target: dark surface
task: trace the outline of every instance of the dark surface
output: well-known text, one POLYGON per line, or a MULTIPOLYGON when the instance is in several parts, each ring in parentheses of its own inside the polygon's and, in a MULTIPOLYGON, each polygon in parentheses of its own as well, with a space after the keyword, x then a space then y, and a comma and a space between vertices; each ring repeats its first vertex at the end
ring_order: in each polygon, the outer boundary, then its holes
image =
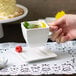
POLYGON ((5 42, 25 42, 25 41, 22 35, 21 27, 19 23, 9 23, 7 24, 2 24, 4 32, 4 37, 2 38, 0 38, 0 43, 5 42))

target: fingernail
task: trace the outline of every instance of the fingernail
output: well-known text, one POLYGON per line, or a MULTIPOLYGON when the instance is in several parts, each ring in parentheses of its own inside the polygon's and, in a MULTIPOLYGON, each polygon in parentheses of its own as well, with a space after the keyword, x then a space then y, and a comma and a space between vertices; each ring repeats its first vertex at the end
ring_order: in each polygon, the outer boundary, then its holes
POLYGON ((58 29, 61 31, 62 31, 62 28, 58 29))
POLYGON ((48 23, 48 25, 54 25, 54 22, 50 22, 52 23, 48 23))
POLYGON ((54 26, 50 26, 50 28, 54 29, 56 32, 58 29, 58 27, 54 26))

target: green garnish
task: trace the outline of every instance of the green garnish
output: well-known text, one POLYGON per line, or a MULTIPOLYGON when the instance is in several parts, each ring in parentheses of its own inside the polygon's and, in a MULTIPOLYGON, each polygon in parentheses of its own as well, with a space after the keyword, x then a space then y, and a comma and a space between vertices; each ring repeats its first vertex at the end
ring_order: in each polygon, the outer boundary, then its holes
POLYGON ((24 23, 24 26, 28 29, 29 24, 26 20, 24 23))
POLYGON ((24 25, 27 29, 39 28, 40 28, 40 25, 32 24, 31 24, 26 21, 25 20, 24 25))

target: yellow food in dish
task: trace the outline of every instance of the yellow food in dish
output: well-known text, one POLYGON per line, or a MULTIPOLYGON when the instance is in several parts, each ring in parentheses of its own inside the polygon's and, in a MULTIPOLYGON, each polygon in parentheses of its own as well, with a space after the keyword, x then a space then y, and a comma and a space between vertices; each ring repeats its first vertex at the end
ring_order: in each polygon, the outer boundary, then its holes
POLYGON ((0 0, 0 19, 6 19, 15 17, 20 15, 23 14, 24 10, 23 12, 23 8, 22 10, 21 8, 16 6, 16 0, 0 0))
POLYGON ((41 22, 41 26, 42 28, 46 28, 46 24, 43 22, 41 22))
POLYGON ((57 19, 58 19, 65 15, 65 12, 63 11, 61 11, 59 12, 55 15, 56 20, 57 19))

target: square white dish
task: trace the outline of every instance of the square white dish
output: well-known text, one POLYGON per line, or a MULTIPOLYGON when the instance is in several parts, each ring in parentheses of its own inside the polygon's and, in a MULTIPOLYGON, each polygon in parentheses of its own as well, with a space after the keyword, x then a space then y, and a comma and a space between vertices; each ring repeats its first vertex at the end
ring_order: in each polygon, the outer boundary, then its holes
POLYGON ((53 51, 52 53, 51 49, 49 49, 42 47, 30 48, 26 47, 22 49, 24 50, 20 53, 17 53, 15 50, 14 53, 16 53, 17 56, 21 58, 19 59, 21 59, 26 62, 32 62, 42 60, 49 59, 57 57, 57 56, 53 51))

